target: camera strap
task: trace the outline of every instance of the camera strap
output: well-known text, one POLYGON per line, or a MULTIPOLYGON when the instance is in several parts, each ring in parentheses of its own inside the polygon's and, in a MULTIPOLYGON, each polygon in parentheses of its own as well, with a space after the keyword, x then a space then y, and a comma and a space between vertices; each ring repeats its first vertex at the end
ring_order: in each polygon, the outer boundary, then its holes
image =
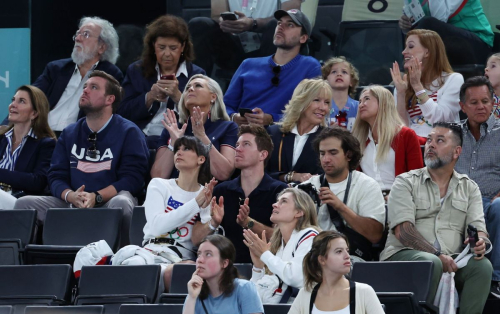
MULTIPOLYGON (((327 203, 327 208, 331 219, 336 228, 338 232, 343 232, 346 227, 343 221, 343 219, 339 213, 329 205, 327 203)), ((348 197, 350 189, 352 178, 352 173, 353 172, 349 171, 346 187, 344 195, 343 202, 345 204, 347 204, 348 197)), ((326 179, 326 174, 322 174, 320 177, 321 187, 328 187, 329 189, 329 185, 326 179)))

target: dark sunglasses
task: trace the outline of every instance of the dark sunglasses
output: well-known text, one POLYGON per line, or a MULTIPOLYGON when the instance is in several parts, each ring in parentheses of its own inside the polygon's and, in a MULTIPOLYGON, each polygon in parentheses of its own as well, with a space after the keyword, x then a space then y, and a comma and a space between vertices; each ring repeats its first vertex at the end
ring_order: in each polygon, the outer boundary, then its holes
POLYGON ((274 73, 274 77, 271 80, 272 85, 274 86, 278 86, 280 81, 279 76, 279 75, 281 71, 281 66, 277 65, 277 66, 272 67, 272 72, 274 73))
POLYGON ((91 158, 96 158, 96 157, 98 153, 96 146, 97 136, 97 132, 93 132, 89 134, 88 140, 91 144, 90 148, 87 151, 87 156, 91 158))

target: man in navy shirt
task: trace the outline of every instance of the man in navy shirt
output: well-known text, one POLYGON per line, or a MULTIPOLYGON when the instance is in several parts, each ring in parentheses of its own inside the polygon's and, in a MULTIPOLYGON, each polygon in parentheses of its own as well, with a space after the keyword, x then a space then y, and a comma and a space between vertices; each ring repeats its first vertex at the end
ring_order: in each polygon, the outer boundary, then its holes
POLYGON ((220 225, 224 228, 225 236, 232 241, 236 249, 236 263, 252 263, 249 251, 243 242, 243 228, 248 228, 260 236, 264 230, 268 239, 272 236, 273 230, 270 218, 277 195, 288 186, 284 183, 274 179, 264 172, 265 166, 271 155, 273 148, 272 140, 263 127, 252 124, 241 126, 236 147, 235 167, 241 170, 241 175, 233 180, 224 182, 215 187, 213 193, 217 200, 223 195, 224 210, 223 217, 214 214, 211 221, 203 225, 199 220, 194 227, 192 241, 196 246, 208 234, 220 225))
POLYGON ((148 166, 148 151, 144 136, 141 131, 134 123, 114 114, 121 100, 122 90, 118 82, 111 75, 98 70, 91 73, 85 85, 78 106, 85 112, 86 116, 64 129, 56 145, 48 174, 49 186, 53 196, 28 196, 17 199, 14 209, 32 208, 37 210, 37 224, 42 226, 48 208, 92 208, 99 207, 122 208, 124 216, 121 233, 121 247, 129 243, 129 229, 133 208, 138 204, 134 195, 142 190, 148 166))

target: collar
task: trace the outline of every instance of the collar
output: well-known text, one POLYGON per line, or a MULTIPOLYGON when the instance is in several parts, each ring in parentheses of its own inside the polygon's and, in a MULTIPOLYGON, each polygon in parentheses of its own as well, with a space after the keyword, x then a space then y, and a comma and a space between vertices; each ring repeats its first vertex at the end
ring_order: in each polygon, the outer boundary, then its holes
MULTIPOLYGON (((179 66, 178 70, 177 70, 176 75, 177 79, 182 73, 185 77, 188 77, 188 73, 187 68, 186 61, 183 61, 179 66)), ((158 62, 157 61, 155 65, 155 69, 157 72, 158 80, 160 79, 161 73, 158 62)))
MULTIPOLYGON (((285 70, 294 66, 298 63, 302 56, 299 52, 294 58, 284 65, 279 65, 281 68, 281 70, 285 70)), ((271 67, 271 68, 277 66, 278 66, 278 64, 274 62, 273 58, 275 54, 274 54, 269 57, 268 62, 271 67)))
MULTIPOLYGON (((269 189, 269 184, 275 179, 273 179, 266 173, 264 173, 264 175, 260 183, 259 184, 250 194, 251 195, 258 191, 262 190, 263 191, 268 191, 269 189)), ((228 182, 230 183, 227 188, 228 190, 237 191, 241 191, 242 194, 244 192, 243 191, 241 187, 241 175, 236 178, 228 182)))
MULTIPOLYGON (((88 72, 90 72, 94 71, 97 66, 98 66, 99 62, 98 60, 90 69, 88 72)), ((78 70, 79 72, 79 68, 77 64, 75 64, 75 69, 73 73, 73 74, 77 73, 78 70)))
MULTIPOLYGON (((29 137, 34 138, 32 139, 37 139, 37 137, 34 132, 33 128, 30 128, 30 129, 26 135, 25 134, 24 138, 29 137)), ((12 138, 13 134, 13 128, 12 128, 4 134, 5 137, 12 138)))
MULTIPOLYGON (((108 121, 104 124, 102 128, 97 131, 96 133, 99 133, 105 129, 111 121, 114 115, 112 114, 108 121)), ((91 129, 90 130, 90 126, 89 128, 87 122, 86 124, 88 128, 91 132, 95 132, 91 129)))
MULTIPOLYGON (((314 127, 308 132, 307 133, 302 135, 302 136, 311 134, 316 132, 319 127, 319 125, 317 125, 314 127)), ((298 131, 297 125, 296 124, 290 132, 296 134, 296 135, 301 136, 298 131)))
MULTIPOLYGON (((489 132, 492 130, 496 122, 496 119, 494 113, 492 113, 488 119, 480 125, 480 130, 484 128, 485 129, 489 132)), ((468 123, 469 118, 464 120, 461 121, 461 122, 463 133, 464 134, 468 133, 470 131, 468 123)))

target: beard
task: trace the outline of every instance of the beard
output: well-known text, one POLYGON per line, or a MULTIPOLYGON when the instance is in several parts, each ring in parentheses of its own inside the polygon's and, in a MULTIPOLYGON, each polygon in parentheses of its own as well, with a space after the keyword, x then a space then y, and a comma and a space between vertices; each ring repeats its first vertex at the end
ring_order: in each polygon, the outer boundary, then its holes
POLYGON ((435 154, 435 158, 430 158, 426 155, 429 151, 425 153, 424 159, 425 165, 431 169, 438 169, 447 165, 451 163, 452 162, 453 152, 450 152, 450 154, 441 157, 437 156, 435 152, 431 151, 435 154))
POLYGON ((95 48, 94 51, 89 51, 90 47, 85 47, 79 43, 75 43, 75 45, 73 51, 71 55, 73 62, 78 65, 81 65, 87 61, 91 60, 95 57, 96 53, 95 48), (81 51, 77 51, 77 47, 81 47, 81 51))

